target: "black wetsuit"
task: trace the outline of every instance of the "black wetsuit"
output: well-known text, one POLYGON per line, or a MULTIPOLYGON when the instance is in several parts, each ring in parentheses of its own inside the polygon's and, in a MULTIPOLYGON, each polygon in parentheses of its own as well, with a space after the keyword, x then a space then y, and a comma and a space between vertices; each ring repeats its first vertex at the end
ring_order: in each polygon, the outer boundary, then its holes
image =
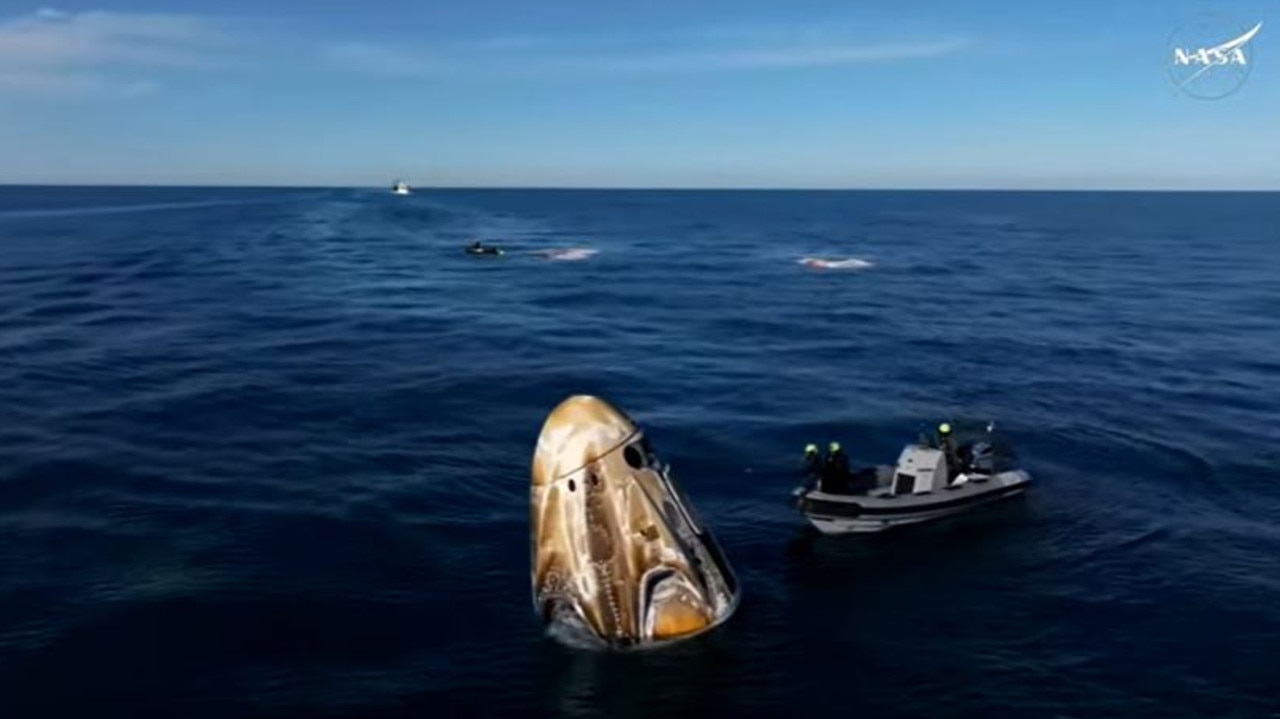
POLYGON ((849 478, 849 460, 842 450, 827 453, 822 472, 822 488, 824 492, 833 493, 843 493, 847 491, 849 478))
POLYGON ((823 472, 823 462, 820 454, 816 452, 805 456, 802 469, 802 475, 805 479, 806 485, 817 485, 821 479, 823 472))
POLYGON ((961 470, 961 460, 957 445, 953 437, 949 434, 939 436, 938 447, 944 454, 947 460, 948 476, 948 482, 954 479, 961 470))

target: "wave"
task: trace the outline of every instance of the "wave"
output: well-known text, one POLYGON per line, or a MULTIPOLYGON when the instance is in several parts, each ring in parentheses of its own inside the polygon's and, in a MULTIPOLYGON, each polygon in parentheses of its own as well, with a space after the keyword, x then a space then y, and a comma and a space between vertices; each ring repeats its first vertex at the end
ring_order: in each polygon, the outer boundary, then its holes
POLYGON ((807 267, 814 269, 833 269, 837 270, 860 269, 866 269, 874 266, 873 262, 857 258, 833 259, 828 259, 809 257, 804 257, 797 261, 807 267))
POLYGON ((598 253, 598 250, 589 248, 563 248, 559 249, 540 250, 535 253, 545 259, 555 261, 577 261, 589 259, 598 253))
POLYGON ((108 214, 135 213, 217 207, 232 205, 263 204, 277 200, 207 200, 202 201, 153 203, 126 205, 89 206, 49 209, 0 210, 0 220, 11 219, 67 217, 108 214))

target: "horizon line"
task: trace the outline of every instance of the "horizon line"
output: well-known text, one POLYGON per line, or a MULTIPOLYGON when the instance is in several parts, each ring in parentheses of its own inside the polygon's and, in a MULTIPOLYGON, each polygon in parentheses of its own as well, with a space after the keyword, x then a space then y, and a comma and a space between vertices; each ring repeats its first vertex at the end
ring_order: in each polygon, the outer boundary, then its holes
MULTIPOLYGON (((413 192, 448 191, 569 191, 636 192, 990 192, 1013 193, 1085 193, 1089 192, 1132 193, 1279 193, 1280 187, 1198 188, 1172 187, 1071 187, 951 186, 852 186, 844 187, 820 186, 807 187, 785 186, 653 186, 497 185, 429 185, 417 186, 409 184, 413 192)), ((228 189, 385 190, 383 185, 212 183, 187 184, 177 183, 101 182, 22 182, 0 181, 0 189, 17 187, 34 188, 74 188, 203 189, 207 188, 228 189)))

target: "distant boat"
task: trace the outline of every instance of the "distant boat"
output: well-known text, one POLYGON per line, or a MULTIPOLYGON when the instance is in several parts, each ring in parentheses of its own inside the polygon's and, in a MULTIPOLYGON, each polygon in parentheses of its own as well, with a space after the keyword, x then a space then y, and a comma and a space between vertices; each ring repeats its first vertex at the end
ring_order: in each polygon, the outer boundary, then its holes
POLYGON ((410 195, 410 188, 408 184, 402 180, 398 180, 394 185, 391 192, 396 195, 410 195))

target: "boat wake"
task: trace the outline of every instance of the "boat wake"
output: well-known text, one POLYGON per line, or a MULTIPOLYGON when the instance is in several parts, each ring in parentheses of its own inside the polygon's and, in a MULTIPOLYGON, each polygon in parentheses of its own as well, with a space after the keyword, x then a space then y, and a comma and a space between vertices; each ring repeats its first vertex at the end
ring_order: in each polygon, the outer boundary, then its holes
POLYGON ((857 258, 835 259, 828 259, 809 257, 805 257, 797 261, 801 264, 812 269, 848 270, 869 268, 875 266, 869 261, 857 258))
POLYGON ((598 250, 587 248, 564 248, 562 249, 553 249, 540 251, 536 253, 545 259, 555 261, 579 261, 588 259, 597 254, 598 250))
POLYGON ((11 219, 35 219, 150 212, 197 209, 226 206, 260 204, 279 201, 274 200, 214 200, 179 202, 152 203, 128 205, 87 206, 59 208, 0 210, 0 220, 11 219))

